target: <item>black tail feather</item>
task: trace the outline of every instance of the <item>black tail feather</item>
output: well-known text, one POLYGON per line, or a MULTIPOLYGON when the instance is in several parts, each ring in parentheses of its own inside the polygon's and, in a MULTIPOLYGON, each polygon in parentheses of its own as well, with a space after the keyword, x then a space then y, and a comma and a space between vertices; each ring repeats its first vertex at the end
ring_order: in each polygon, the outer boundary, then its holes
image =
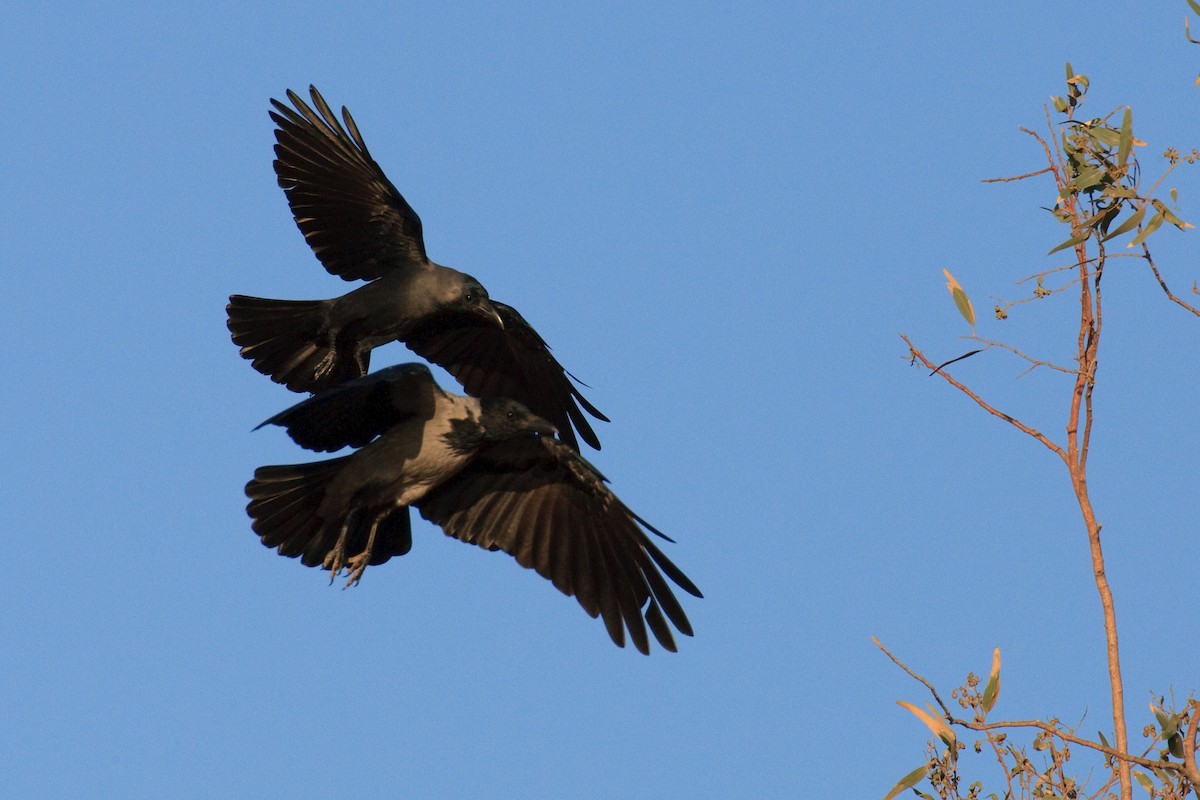
MULTIPOLYGON (((265 546, 277 549, 281 555, 293 558, 299 557, 306 566, 323 566, 327 555, 334 549, 343 522, 352 515, 345 545, 346 554, 352 556, 365 551, 372 515, 353 515, 354 507, 340 508, 323 518, 320 513, 325 502, 328 486, 351 456, 304 464, 269 466, 259 468, 245 490, 250 500, 246 510, 252 519, 252 528, 265 546)), ((369 565, 376 565, 408 552, 412 545, 409 512, 405 506, 386 512, 379 525, 369 565)))
POLYGON ((337 333, 329 324, 329 301, 291 301, 232 295, 227 306, 228 324, 232 339, 240 348, 241 355, 250 360, 255 369, 294 391, 314 392, 364 374, 368 365, 356 357, 352 351, 338 348, 337 333))

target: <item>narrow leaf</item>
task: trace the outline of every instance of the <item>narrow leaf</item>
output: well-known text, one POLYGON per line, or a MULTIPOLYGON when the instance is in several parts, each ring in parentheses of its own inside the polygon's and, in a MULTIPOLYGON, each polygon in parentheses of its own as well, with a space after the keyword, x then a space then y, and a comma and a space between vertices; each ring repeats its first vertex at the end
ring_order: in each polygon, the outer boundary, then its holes
POLYGON ((1177 715, 1169 715, 1151 701, 1150 708, 1158 722, 1162 740, 1168 740, 1178 732, 1180 719, 1177 715))
POLYGON ((1137 210, 1114 230, 1109 233, 1104 239, 1106 241, 1116 237, 1133 229, 1139 225, 1144 217, 1147 206, 1143 206, 1137 210))
POLYGON ((897 701, 898 704, 907 709, 916 716, 940 739, 949 747, 955 747, 956 738, 954 733, 942 719, 934 714, 928 713, 914 705, 903 701, 897 701))
POLYGON ((1105 188, 1104 195, 1115 198, 1137 198, 1139 197, 1136 191, 1132 189, 1114 184, 1105 188))
POLYGON ((1149 707, 1159 724, 1160 729, 1164 727, 1167 719, 1167 716, 1163 710, 1158 707, 1155 703, 1150 702, 1149 707))
POLYGON ((928 765, 922 765, 905 776, 884 796, 883 800, 892 800, 906 790, 916 785, 920 780, 924 778, 928 771, 928 765))
POLYGON ((1154 767, 1153 770, 1155 775, 1163 785, 1168 786, 1173 785, 1173 779, 1170 773, 1158 767, 1154 767))
POLYGON ((955 278, 948 270, 943 269, 943 273, 947 279, 947 287, 951 294, 958 309, 964 318, 973 329, 975 325, 975 314, 972 303, 967 295, 955 278))
POLYGON ((1090 231, 1067 240, 1050 250, 1046 255, 1049 255, 1083 242, 1087 240, 1091 233, 1090 231))
POLYGON ((1134 770, 1133 775, 1146 791, 1153 797, 1154 793, 1154 787, 1152 779, 1143 772, 1134 770))
POLYGON ((984 351, 982 348, 980 349, 976 349, 942 363, 937 366, 930 374, 931 377, 936 374, 944 368, 944 367, 984 351))
POLYGON ((1072 185, 1076 191, 1084 191, 1101 183, 1107 172, 1103 169, 1099 167, 1090 167, 1081 171, 1072 181, 1072 185))
POLYGON ((1164 216, 1161 212, 1157 212, 1150 220, 1141 231, 1127 246, 1131 248, 1141 244, 1163 224, 1164 216))
POLYGON ((1091 228, 1099 226, 1110 217, 1119 211, 1120 205, 1114 204, 1097 212, 1083 222, 1082 227, 1087 228, 1091 228))
POLYGON ((1188 0, 1188 2, 1194 12, 1200 15, 1200 3, 1195 2, 1195 0, 1188 0))
POLYGON ((1195 226, 1181 219, 1170 210, 1164 206, 1161 210, 1166 220, 1182 231, 1195 226))
POLYGON ((1123 167, 1126 163, 1131 152, 1133 140, 1132 131, 1132 113, 1130 107, 1126 105, 1120 132, 1120 141, 1118 153, 1118 164, 1123 167))
POLYGON ((1183 759, 1185 755, 1183 747, 1183 738, 1177 730, 1168 740, 1168 749, 1171 754, 1178 758, 1183 759))
POLYGON ((982 698, 982 709, 986 713, 991 711, 998 697, 1000 689, 1000 673, 1001 663, 1000 648, 994 648, 991 671, 982 698))
POLYGON ((1121 135, 1118 131, 1108 127, 1095 127, 1088 129, 1088 134, 1093 140, 1102 145, 1109 147, 1119 145, 1121 139, 1121 135))

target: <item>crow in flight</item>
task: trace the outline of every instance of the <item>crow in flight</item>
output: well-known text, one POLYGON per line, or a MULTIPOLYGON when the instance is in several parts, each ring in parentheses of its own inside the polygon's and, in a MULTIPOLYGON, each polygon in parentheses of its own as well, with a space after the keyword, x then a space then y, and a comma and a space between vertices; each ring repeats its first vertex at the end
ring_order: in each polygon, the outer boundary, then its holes
POLYGON ((471 396, 511 397, 554 425, 565 442, 578 449, 575 433, 594 449, 601 445, 581 408, 596 418, 607 421, 581 394, 538 333, 514 308, 493 300, 476 278, 432 261, 426 255, 420 219, 372 157, 349 111, 343 107, 344 127, 315 87, 309 87, 315 111, 290 89, 287 94, 295 109, 272 98, 276 140, 274 168, 300 230, 327 271, 344 279, 369 282, 338 298, 313 301, 288 301, 233 295, 226 309, 233 340, 257 370, 295 391, 316 391, 368 373, 371 349, 395 340, 451 373, 471 396))
POLYGON ((625 506, 609 489, 605 478, 573 449, 552 436, 556 428, 512 399, 464 397, 442 391, 425 365, 413 363, 386 368, 323 391, 261 423, 280 425, 304 448, 329 452, 348 446, 360 448, 348 455, 314 463, 260 467, 246 487, 252 526, 264 544, 309 566, 322 566, 334 575, 349 569, 348 586, 357 582, 366 568, 407 552, 412 545, 407 505, 411 505, 450 536, 492 550, 503 550, 553 583, 563 593, 574 596, 591 617, 601 616, 612 641, 624 647, 626 631, 638 651, 649 653, 647 627, 664 649, 676 651, 670 625, 690 637, 693 628, 663 575, 691 595, 702 597, 700 591, 656 546, 647 533, 672 541, 625 506))

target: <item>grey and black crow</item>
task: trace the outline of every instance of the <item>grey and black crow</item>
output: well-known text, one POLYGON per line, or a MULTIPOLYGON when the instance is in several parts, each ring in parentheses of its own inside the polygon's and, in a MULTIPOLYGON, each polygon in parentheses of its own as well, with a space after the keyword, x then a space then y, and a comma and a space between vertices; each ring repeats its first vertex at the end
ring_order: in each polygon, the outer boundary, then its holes
POLYGON ((349 569, 348 586, 358 581, 368 565, 378 564, 410 550, 409 504, 452 537, 489 549, 505 551, 576 599, 589 615, 601 617, 613 642, 624 647, 626 631, 638 651, 649 653, 648 629, 666 650, 676 650, 671 628, 692 636, 692 627, 663 575, 689 594, 700 597, 700 591, 655 545, 648 533, 672 541, 626 507, 608 488, 606 479, 573 449, 552 436, 556 428, 514 400, 494 397, 474 398, 443 392, 423 364, 406 364, 384 369, 325 390, 262 423, 280 425, 303 447, 321 452, 358 446, 352 454, 315 463, 260 467, 246 487, 253 527, 265 546, 336 574, 349 569))
POLYGON ((556 426, 563 441, 577 448, 576 435, 597 450, 600 444, 583 411, 602 421, 608 419, 584 398, 542 338, 514 308, 493 300, 477 279, 427 258, 419 217, 373 159, 348 109, 342 108, 344 127, 314 86, 309 88, 316 111, 292 91, 286 92, 295 109, 273 99, 271 116, 277 125, 274 168, 300 230, 327 271, 346 280, 368 280, 365 285, 337 298, 313 301, 291 301, 232 295, 226 311, 232 338, 256 369, 295 391, 313 392, 368 373, 371 349, 396 340, 451 373, 471 396, 511 397, 556 426))

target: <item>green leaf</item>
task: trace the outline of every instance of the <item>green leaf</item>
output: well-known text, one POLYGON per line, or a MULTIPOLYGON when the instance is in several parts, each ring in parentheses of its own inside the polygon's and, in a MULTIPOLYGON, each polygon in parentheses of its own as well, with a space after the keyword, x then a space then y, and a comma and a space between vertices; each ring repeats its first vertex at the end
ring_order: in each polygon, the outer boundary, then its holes
POLYGON ((1168 740, 1178 732, 1180 720, 1179 715, 1169 715, 1151 701, 1150 708, 1158 722, 1162 740, 1168 740))
POLYGON ((1072 181, 1072 185, 1076 191, 1084 191, 1101 183, 1108 173, 1101 167, 1093 166, 1082 170, 1078 173, 1072 181))
POLYGON ((1123 167, 1126 164, 1132 148, 1133 139, 1132 132, 1132 113, 1130 107, 1126 105, 1120 132, 1120 141, 1118 153, 1118 164, 1123 167))
POLYGON ((1105 242, 1137 227, 1141 222, 1145 214, 1146 206, 1142 206, 1131 215, 1114 230, 1104 237, 1105 242))
POLYGON ((1195 226, 1182 220, 1163 204, 1159 201, 1155 201, 1156 206, 1163 215, 1166 220, 1182 231, 1195 226))
POLYGON ((1178 758, 1183 759, 1185 756, 1182 737, 1178 731, 1168 739, 1168 749, 1170 753, 1178 758))
POLYGON ((990 712, 994 706, 1000 690, 1000 669, 1001 665, 1000 648, 995 648, 994 650, 991 670, 988 681, 983 692, 981 706, 985 713, 990 712))
POLYGON ((1112 748, 1102 731, 1098 731, 1098 735, 1101 743, 1107 748, 1112 748))
POLYGON ((1117 130, 1104 126, 1088 129, 1088 135, 1100 145, 1110 147, 1120 144, 1121 135, 1117 130))
POLYGON ((1131 248, 1141 244, 1161 226, 1164 220, 1164 216, 1161 212, 1157 212, 1150 220, 1141 231, 1127 246, 1131 248))
POLYGON ((1060 113, 1065 113, 1068 108, 1067 102, 1060 96, 1055 96, 1051 98, 1056 111, 1060 113))
POLYGON ((1066 78, 1068 81, 1075 76, 1071 65, 1069 61, 1066 64, 1066 78))
POLYGON ((1113 184, 1105 188, 1104 194, 1109 197, 1116 198, 1130 199, 1139 197, 1136 191, 1133 189, 1115 184, 1113 184))
POLYGON ((1112 214, 1116 206, 1109 206, 1098 211, 1094 214, 1083 221, 1082 227, 1087 228, 1091 228, 1096 226, 1107 216, 1112 214))
POLYGON ((1154 787, 1152 779, 1143 772, 1134 770, 1133 775, 1145 790, 1153 796, 1154 792, 1154 787))
POLYGON ((1192 9, 1196 14, 1200 15, 1200 5, 1194 0, 1187 0, 1192 9))
POLYGON ((883 800, 892 800, 907 789, 911 788, 924 778, 928 771, 928 765, 922 765, 905 776, 884 796, 883 800))
POLYGON ((1052 249, 1046 255, 1050 255, 1059 251, 1086 241, 1091 234, 1091 230, 1078 236, 1070 238, 1052 249))

